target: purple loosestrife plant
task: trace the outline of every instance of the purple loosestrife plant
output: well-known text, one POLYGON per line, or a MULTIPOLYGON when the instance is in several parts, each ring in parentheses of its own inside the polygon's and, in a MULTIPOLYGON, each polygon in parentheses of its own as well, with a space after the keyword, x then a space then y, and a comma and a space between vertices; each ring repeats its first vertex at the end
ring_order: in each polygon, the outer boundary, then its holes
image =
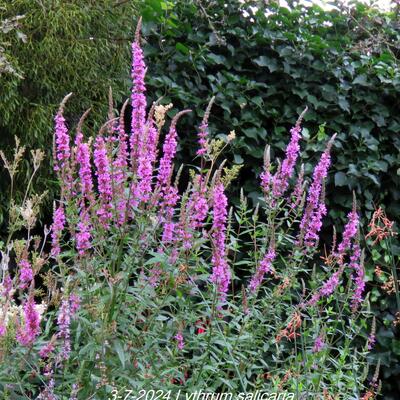
MULTIPOLYGON (((192 391, 210 386, 216 392, 249 392, 262 388, 271 392, 278 388, 294 395, 318 398, 326 391, 349 399, 366 390, 361 375, 366 362, 365 329, 369 314, 363 302, 364 276, 361 243, 357 235, 359 218, 353 207, 339 247, 321 259, 317 245, 323 217, 326 213, 324 187, 330 161, 331 140, 316 167, 306 197, 307 175, 297 164, 300 154, 300 119, 292 129, 284 161, 274 170, 267 147, 261 185, 267 202, 263 211, 259 205, 252 209, 242 193, 239 207, 229 207, 229 183, 237 176, 238 169, 219 157, 235 137, 234 132, 216 139, 208 126, 211 102, 207 108, 198 134, 200 165, 189 166, 189 187, 181 193, 175 160, 178 144, 177 119, 188 110, 176 114, 165 134, 166 113, 173 105, 155 105, 146 113, 145 65, 137 28, 133 52, 131 103, 133 107, 131 132, 125 131, 124 121, 125 103, 116 119, 112 111, 104 126, 85 141, 81 128, 86 112, 79 122, 73 148, 63 115, 64 101, 56 120, 54 159, 61 190, 51 230, 52 260, 48 262, 45 230, 42 241, 31 235, 35 196, 13 211, 10 226, 25 226, 29 239, 22 241, 12 240, 7 248, 0 248, 0 376, 12 377, 5 386, 0 378, 0 389, 11 398, 23 398, 28 393, 33 398, 107 398, 122 395, 114 389, 134 386, 135 390, 192 391), (15 253, 19 270, 16 275, 8 265, 15 253), (348 274, 352 278, 342 290, 335 290, 348 274), (35 290, 35 277, 40 276, 43 285, 35 290), (354 371, 350 377, 342 373, 343 369, 354 371), (303 245, 308 243, 313 244, 305 253, 303 245), (29 276, 28 264, 35 276, 29 276), (44 264, 47 270, 38 274, 44 264)), ((110 97, 110 111, 114 108, 110 97)))

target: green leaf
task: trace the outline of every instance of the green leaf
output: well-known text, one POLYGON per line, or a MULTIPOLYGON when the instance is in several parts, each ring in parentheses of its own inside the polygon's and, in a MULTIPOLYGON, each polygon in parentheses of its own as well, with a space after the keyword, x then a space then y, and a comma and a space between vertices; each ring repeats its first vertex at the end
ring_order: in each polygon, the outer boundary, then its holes
POLYGON ((266 56, 259 56, 252 61, 259 66, 263 67, 267 67, 271 73, 272 72, 277 71, 279 67, 277 62, 276 59, 270 58, 266 56))
POLYGON ((350 110, 350 105, 346 98, 343 96, 339 96, 338 99, 338 103, 341 109, 347 112, 351 111, 350 110))
POLYGON ((336 172, 334 176, 335 186, 345 186, 347 183, 347 176, 345 173, 341 172, 336 172))
POLYGON ((121 343, 119 340, 115 340, 114 343, 114 348, 116 352, 118 355, 120 361, 123 368, 125 368, 125 364, 126 360, 125 356, 125 352, 121 343))
POLYGON ((363 86, 368 86, 367 80, 367 76, 364 74, 360 74, 362 75, 359 75, 354 79, 352 83, 355 84, 357 84, 363 86))
POLYGON ((182 43, 180 42, 178 42, 175 46, 177 50, 181 52, 183 54, 188 55, 190 51, 189 52, 189 48, 182 43))

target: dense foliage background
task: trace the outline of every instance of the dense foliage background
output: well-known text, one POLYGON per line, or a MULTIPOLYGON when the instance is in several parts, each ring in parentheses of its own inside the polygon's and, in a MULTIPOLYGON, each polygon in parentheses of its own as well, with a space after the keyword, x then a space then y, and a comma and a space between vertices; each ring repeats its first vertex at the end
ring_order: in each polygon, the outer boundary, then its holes
MULTIPOLYGON (((9 20, 19 16, 24 16, 19 21, 19 30, 10 31, 2 35, 9 46, 5 47, 11 64, 18 74, 4 73, 0 74, 1 99, 0 110, 0 147, 10 153, 14 143, 13 135, 18 135, 24 144, 31 148, 42 148, 47 150, 47 168, 43 168, 38 190, 45 188, 54 193, 56 186, 54 177, 50 176, 49 160, 51 160, 53 117, 62 98, 69 92, 74 92, 74 99, 71 103, 68 116, 71 123, 77 122, 83 111, 91 107, 91 112, 88 118, 89 123, 97 128, 107 115, 108 92, 111 85, 115 99, 120 101, 129 91, 129 63, 130 55, 129 46, 132 38, 136 16, 136 2, 117 2, 113 0, 105 0, 85 2, 77 0, 47 0, 39 2, 33 2, 29 0, 1 1, 0 14, 0 21, 9 20), (25 39, 21 41, 21 32, 25 39)), ((0 196, 0 223, 3 219, 7 203, 3 190, 0 196)), ((28 161, 24 165, 26 178, 30 174, 28 161)), ((50 195, 47 203, 50 210, 52 204, 50 195)), ((7 180, 7 175, 3 174, 1 180, 7 180)), ((24 185, 20 181, 21 193, 24 185)))
MULTIPOLYGON (((360 4, 348 10, 337 4, 337 10, 325 11, 316 6, 308 7, 292 4, 292 10, 256 1, 243 4, 235 0, 194 1, 186 0, 175 2, 160 0, 130 2, 106 0, 91 2, 48 0, 40 2, 17 0, 0 5, 0 22, 23 14, 18 30, 6 31, 0 40, 8 42, 12 51, 10 62, 17 74, 7 72, 0 75, 1 94, 0 117, 1 147, 10 150, 14 133, 30 148, 41 147, 50 150, 52 143, 52 117, 62 96, 71 91, 76 93, 68 111, 72 125, 86 108, 92 107, 90 124, 97 126, 105 119, 108 87, 112 86, 116 100, 121 103, 129 91, 129 45, 138 12, 144 17, 144 47, 149 68, 147 79, 150 99, 164 96, 163 102, 173 102, 175 109, 191 108, 193 112, 180 125, 183 162, 190 162, 195 150, 192 145, 196 134, 192 127, 198 124, 211 95, 217 96, 210 120, 212 135, 225 135, 234 128, 238 137, 229 157, 232 163, 245 165, 236 186, 231 188, 233 201, 240 185, 256 200, 259 195, 255 175, 259 173, 265 144, 271 144, 274 157, 280 157, 288 138, 288 130, 307 105, 303 134, 308 142, 302 157, 307 172, 315 162, 314 154, 322 150, 327 137, 336 131, 338 135, 333 151, 334 161, 328 186, 328 207, 331 220, 340 223, 351 204, 351 190, 356 191, 361 211, 368 218, 376 205, 383 204, 391 218, 398 218, 400 191, 400 117, 398 112, 400 104, 400 26, 397 9, 386 14, 360 4)), ((399 374, 400 343, 390 322, 396 309, 391 298, 384 296, 373 281, 372 270, 376 262, 386 262, 377 249, 367 267, 372 300, 378 316, 378 351, 386 376, 399 374)), ((38 187, 52 190, 56 185, 45 171, 38 187)), ((1 208, 7 205, 6 192, 1 190, 1 208)), ((400 249, 394 246, 395 255, 399 257, 400 249)), ((51 204, 51 192, 48 198, 48 211, 51 204)), ((0 184, 5 187, 5 175, 0 184)))

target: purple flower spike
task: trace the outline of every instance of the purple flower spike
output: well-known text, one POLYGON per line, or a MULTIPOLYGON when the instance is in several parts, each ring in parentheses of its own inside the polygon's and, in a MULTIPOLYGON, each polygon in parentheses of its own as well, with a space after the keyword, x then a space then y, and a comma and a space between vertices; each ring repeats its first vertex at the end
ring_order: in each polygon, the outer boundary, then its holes
POLYGON ((222 183, 217 183, 214 188, 212 193, 213 211, 213 217, 212 234, 213 248, 212 257, 213 269, 211 279, 211 281, 217 285, 217 289, 221 303, 223 303, 226 299, 228 289, 231 277, 229 266, 226 259, 226 251, 225 247, 227 214, 227 198, 224 192, 224 187, 222 183))

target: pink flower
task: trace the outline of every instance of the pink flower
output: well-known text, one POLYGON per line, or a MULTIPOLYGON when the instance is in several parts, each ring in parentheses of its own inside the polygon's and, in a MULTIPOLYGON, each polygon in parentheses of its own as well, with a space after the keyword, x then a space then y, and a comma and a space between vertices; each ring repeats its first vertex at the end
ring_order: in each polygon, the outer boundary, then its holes
POLYGON ((338 246, 337 256, 339 260, 339 263, 342 263, 345 252, 350 249, 352 240, 354 239, 357 234, 359 222, 359 217, 354 206, 353 209, 348 215, 348 221, 344 229, 342 241, 338 246))
POLYGON ((53 223, 51 228, 52 246, 51 255, 56 258, 60 253, 60 243, 59 243, 62 232, 65 226, 66 219, 65 218, 64 209, 62 204, 60 204, 59 207, 55 210, 53 218, 53 223))
POLYGON ((168 186, 169 184, 173 169, 173 160, 175 156, 177 147, 177 137, 176 124, 172 123, 171 124, 169 131, 165 139, 163 146, 163 155, 159 162, 159 166, 157 179, 160 186, 163 187, 168 186))
POLYGON ((371 333, 368 337, 367 344, 367 348, 370 352, 373 349, 376 342, 376 338, 375 334, 371 333))
POLYGON ((269 193, 272 181, 272 175, 269 170, 269 166, 265 166, 263 171, 260 176, 261 180, 261 186, 265 194, 267 194, 269 193))
POLYGON ((117 156, 113 162, 113 167, 112 178, 114 185, 114 202, 116 203, 117 219, 117 223, 120 227, 125 223, 127 215, 127 200, 125 192, 125 184, 128 161, 128 155, 127 136, 125 131, 123 119, 125 107, 123 107, 121 111, 121 115, 118 128, 119 136, 119 142, 117 156))
POLYGON ((74 293, 71 293, 69 298, 71 311, 72 314, 76 314, 80 307, 80 301, 81 303, 79 296, 74 293))
POLYGON ((139 157, 139 164, 137 174, 139 182, 137 188, 138 192, 135 197, 144 202, 148 201, 152 186, 153 168, 154 164, 156 160, 156 145, 158 134, 158 132, 152 119, 147 123, 146 128, 147 135, 146 138, 146 143, 142 143, 143 149, 139 157))
POLYGON ((18 326, 16 338, 19 343, 24 346, 31 346, 40 332, 40 318, 39 314, 36 309, 35 304, 33 297, 30 297, 24 304, 23 308, 24 318, 24 322, 23 326, 18 326))
POLYGON ((31 282, 33 279, 33 271, 29 262, 26 258, 24 258, 19 262, 18 266, 21 268, 20 273, 20 283, 21 281, 20 287, 21 289, 25 289, 31 282))
POLYGON ((70 336, 70 329, 71 315, 70 304, 68 300, 64 299, 61 304, 57 320, 58 327, 59 331, 57 337, 63 339, 63 344, 61 356, 64 360, 68 360, 71 349, 70 336))
POLYGON ((0 337, 1 337, 5 336, 6 332, 6 327, 2 324, 0 324, 0 337))
POLYGON ((58 326, 58 330, 57 337, 63 339, 63 346, 61 352, 61 356, 64 360, 68 360, 71 350, 70 331, 70 327, 71 321, 74 316, 79 308, 80 300, 75 294, 71 294, 68 298, 63 299, 61 306, 59 310, 57 321, 58 326))
POLYGON ((54 170, 57 171, 64 168, 65 164, 69 162, 71 154, 70 149, 70 139, 64 117, 61 110, 59 110, 55 117, 55 136, 56 154, 55 154, 57 162, 54 166, 54 170))
POLYGON ((320 334, 316 339, 314 343, 314 345, 312 351, 315 353, 320 352, 325 346, 325 342, 324 344, 323 338, 320 334))
POLYGON ((276 256, 275 249, 271 245, 268 251, 264 256, 257 269, 255 274, 252 278, 249 285, 250 291, 254 292, 258 289, 261 284, 265 274, 272 271, 271 266, 276 256))
POLYGON ((85 208, 80 213, 80 220, 78 223, 77 230, 75 238, 76 242, 76 247, 80 255, 84 255, 91 246, 91 230, 89 217, 88 212, 85 208))
POLYGON ((213 97, 210 101, 207 107, 201 123, 199 127, 198 137, 198 141, 200 148, 198 149, 196 154, 202 156, 207 153, 208 137, 208 121, 211 109, 213 103, 215 98, 213 97))
POLYGON ((82 197, 92 201, 93 198, 93 184, 91 167, 90 158, 90 151, 88 143, 82 143, 82 133, 78 133, 75 143, 76 145, 76 160, 79 165, 79 180, 82 197))
POLYGON ((354 243, 352 247, 352 253, 350 257, 350 262, 349 267, 353 270, 352 277, 355 284, 355 289, 352 298, 352 308, 354 312, 362 302, 363 298, 362 296, 365 289, 365 285, 364 278, 365 274, 363 266, 360 261, 361 255, 361 251, 360 247, 358 243, 354 243))
POLYGON ((322 200, 317 209, 313 211, 309 222, 308 229, 305 234, 304 240, 306 245, 311 247, 316 245, 319 239, 319 232, 322 226, 322 221, 323 217, 327 214, 327 209, 325 205, 322 200))
POLYGON ((54 351, 55 347, 53 343, 51 342, 49 342, 41 348, 39 352, 39 356, 43 359, 44 359, 48 358, 53 351, 54 351))
POLYGON ((174 213, 174 208, 179 199, 178 191, 175 187, 169 186, 166 190, 168 191, 164 195, 161 206, 164 215, 163 218, 164 224, 163 228, 162 241, 165 244, 171 242, 173 242, 174 238, 174 233, 176 224, 172 220, 174 213))
POLYGON ((304 167, 302 164, 301 168, 300 173, 297 179, 295 187, 291 196, 292 199, 291 208, 294 209, 300 204, 303 196, 303 192, 304 188, 303 186, 304 174, 304 167))
POLYGON ((3 290, 2 295, 6 298, 8 298, 10 295, 11 289, 12 291, 13 282, 11 278, 7 272, 7 275, 4 277, 2 285, 3 286, 3 290))
POLYGON ((182 242, 184 249, 189 249, 192 247, 193 233, 196 229, 202 228, 204 221, 207 216, 209 207, 206 197, 206 189, 202 176, 197 176, 192 190, 188 200, 184 207, 185 209, 181 214, 182 216, 178 230, 180 239, 182 242))
POLYGON ((184 346, 184 341, 183 336, 181 331, 179 331, 174 337, 177 342, 177 346, 179 350, 183 350, 184 346))
POLYGON ((286 157, 275 175, 272 180, 273 194, 275 198, 279 198, 283 194, 287 188, 289 183, 289 179, 292 175, 299 154, 300 148, 299 141, 301 137, 300 133, 301 129, 300 125, 298 124, 291 129, 291 139, 286 149, 286 157))
POLYGON ((334 272, 330 278, 326 281, 320 290, 320 294, 323 296, 328 297, 333 293, 338 286, 339 284, 339 279, 343 271, 342 269, 337 270, 339 271, 334 272))
POLYGON ((137 36, 135 42, 132 43, 132 64, 131 77, 133 82, 131 98, 132 109, 131 130, 131 136, 130 140, 131 150, 131 159, 133 163, 137 160, 141 150, 142 141, 146 119, 146 100, 145 93, 146 89, 144 79, 145 81, 146 68, 143 53, 139 43, 139 35, 137 31, 137 36))
POLYGON ((100 202, 100 206, 97 212, 100 222, 104 228, 107 228, 112 217, 111 209, 112 191, 112 187, 110 171, 110 163, 108 158, 107 151, 103 137, 98 136, 95 142, 94 161, 96 168, 96 174, 97 178, 100 202))
POLYGON ((227 218, 227 199, 224 193, 224 187, 222 183, 217 183, 214 188, 212 193, 213 211, 213 223, 211 231, 211 235, 213 244, 212 259, 213 269, 211 279, 211 281, 217 285, 217 291, 219 295, 219 298, 222 303, 226 300, 227 293, 229 286, 231 275, 229 267, 226 258, 225 239, 226 239, 225 235, 227 218))
POLYGON ((321 196, 323 185, 326 178, 331 161, 330 154, 330 150, 334 139, 336 135, 334 135, 329 142, 326 149, 322 155, 319 162, 315 168, 313 174, 313 180, 308 192, 306 208, 300 224, 301 231, 299 235, 303 235, 306 246, 311 247, 315 246, 318 239, 318 234, 322 225, 322 219, 326 214, 327 211, 324 202, 324 196, 321 196))

